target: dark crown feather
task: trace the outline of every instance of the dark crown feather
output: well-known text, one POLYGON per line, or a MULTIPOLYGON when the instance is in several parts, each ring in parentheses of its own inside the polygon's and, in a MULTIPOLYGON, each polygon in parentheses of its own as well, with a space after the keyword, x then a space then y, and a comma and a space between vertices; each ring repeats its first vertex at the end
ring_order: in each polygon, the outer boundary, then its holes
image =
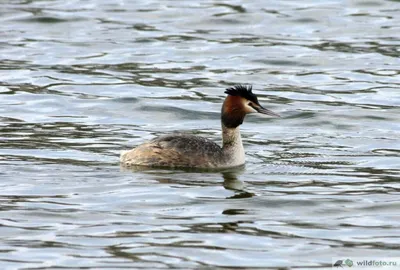
POLYGON ((226 89, 225 93, 232 96, 240 96, 246 99, 254 102, 257 104, 258 104, 258 100, 256 95, 253 93, 252 92, 252 85, 244 85, 240 84, 226 89))

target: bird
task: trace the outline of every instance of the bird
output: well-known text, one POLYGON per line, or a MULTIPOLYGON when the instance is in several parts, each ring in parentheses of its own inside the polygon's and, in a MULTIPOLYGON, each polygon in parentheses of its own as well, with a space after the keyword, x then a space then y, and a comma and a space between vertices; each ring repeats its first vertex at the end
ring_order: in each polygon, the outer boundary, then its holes
POLYGON ((279 115, 261 106, 256 95, 252 91, 252 85, 247 85, 239 84, 226 89, 225 93, 227 94, 222 106, 221 113, 222 139, 222 147, 210 140, 203 137, 187 134, 174 133, 157 137, 140 145, 133 149, 126 151, 122 151, 120 157, 120 164, 124 167, 152 167, 175 168, 216 169, 222 169, 236 167, 244 165, 245 161, 245 155, 239 127, 243 122, 246 115, 252 113, 258 113, 275 117, 280 117, 279 115))
POLYGON ((333 266, 338 267, 344 267, 342 266, 343 264, 343 260, 337 260, 333 265, 333 266))

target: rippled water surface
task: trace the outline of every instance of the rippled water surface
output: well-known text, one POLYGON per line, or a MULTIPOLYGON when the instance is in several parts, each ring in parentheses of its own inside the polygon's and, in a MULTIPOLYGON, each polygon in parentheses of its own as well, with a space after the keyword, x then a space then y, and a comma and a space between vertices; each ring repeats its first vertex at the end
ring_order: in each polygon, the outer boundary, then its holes
POLYGON ((59 1, 7 1, 0 3, 0 201, 0 261, 1 269, 122 269, 195 268, 330 269, 333 257, 400 257, 400 123, 400 3, 396 1, 251 1, 59 1), (199 134, 220 143, 219 114, 225 88, 237 83, 251 83, 262 104, 281 115, 277 120, 249 115, 241 129, 248 163, 244 169, 220 173, 161 170, 131 171, 119 167, 119 153, 155 136, 177 131, 199 134))

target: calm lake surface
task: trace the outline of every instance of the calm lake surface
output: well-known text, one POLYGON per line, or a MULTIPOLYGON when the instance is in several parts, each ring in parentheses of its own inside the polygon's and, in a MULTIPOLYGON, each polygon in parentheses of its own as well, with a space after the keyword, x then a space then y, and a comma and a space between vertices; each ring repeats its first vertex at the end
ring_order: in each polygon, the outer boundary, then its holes
POLYGON ((93 1, 5 1, 0 3, 0 210, 0 269, 160 269, 165 268, 200 269, 232 268, 239 269, 330 269, 335 259, 400 257, 400 2, 379 0, 357 1, 172 1, 93 1), (246 168, 221 173, 163 170, 131 171, 119 167, 119 153, 156 136, 177 131, 198 134, 220 143, 220 108, 225 96, 224 89, 238 83, 251 83, 262 105, 280 114, 282 118, 247 117, 241 129, 246 153, 246 168))

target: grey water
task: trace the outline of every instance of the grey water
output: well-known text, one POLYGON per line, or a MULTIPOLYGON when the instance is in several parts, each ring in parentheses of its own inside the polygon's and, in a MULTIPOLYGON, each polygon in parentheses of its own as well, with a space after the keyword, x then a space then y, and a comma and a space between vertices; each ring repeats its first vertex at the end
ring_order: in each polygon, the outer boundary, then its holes
POLYGON ((0 3, 0 269, 255 269, 331 269, 333 259, 400 257, 400 2, 379 0, 335 1, 224 1, 220 0, 188 1, 60 0, 48 1, 5 0, 0 3), (247 159, 245 168, 216 172, 153 169, 141 171, 120 168, 118 154, 156 136, 176 131, 192 133, 220 142, 220 108, 225 96, 224 89, 238 83, 252 84, 261 104, 282 116, 278 118, 247 117, 241 128, 247 159))

